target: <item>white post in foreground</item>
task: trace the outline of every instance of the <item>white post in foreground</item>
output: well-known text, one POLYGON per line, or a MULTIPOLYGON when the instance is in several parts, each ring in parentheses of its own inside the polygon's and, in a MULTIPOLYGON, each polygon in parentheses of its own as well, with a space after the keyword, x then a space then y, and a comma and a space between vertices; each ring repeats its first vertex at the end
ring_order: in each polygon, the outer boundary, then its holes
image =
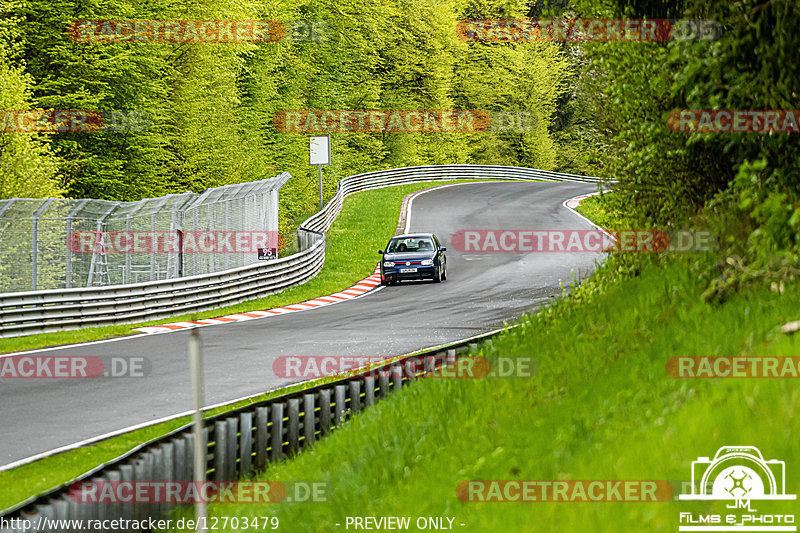
POLYGON ((319 193, 320 211, 323 207, 322 178, 322 165, 331 165, 330 148, 330 135, 324 135, 322 136, 313 136, 309 138, 309 164, 318 166, 319 193))
MULTIPOLYGON (((199 487, 206 482, 206 451, 207 445, 205 441, 203 429, 203 384, 201 342, 197 328, 190 329, 189 348, 190 369, 192 385, 192 394, 194 411, 193 416, 194 450, 194 473, 193 477, 195 484, 199 487)), ((205 502, 200 499, 195 505, 195 515, 197 524, 196 531, 202 533, 206 532, 206 519, 207 511, 205 502)))

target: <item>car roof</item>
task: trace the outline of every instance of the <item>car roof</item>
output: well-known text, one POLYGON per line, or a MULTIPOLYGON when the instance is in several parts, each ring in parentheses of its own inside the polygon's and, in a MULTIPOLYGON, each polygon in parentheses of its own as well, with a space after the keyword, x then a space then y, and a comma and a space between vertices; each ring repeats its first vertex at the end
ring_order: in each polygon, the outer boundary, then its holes
POLYGON ((396 235, 391 239, 399 238, 420 237, 433 237, 433 233, 411 233, 407 234, 396 235))

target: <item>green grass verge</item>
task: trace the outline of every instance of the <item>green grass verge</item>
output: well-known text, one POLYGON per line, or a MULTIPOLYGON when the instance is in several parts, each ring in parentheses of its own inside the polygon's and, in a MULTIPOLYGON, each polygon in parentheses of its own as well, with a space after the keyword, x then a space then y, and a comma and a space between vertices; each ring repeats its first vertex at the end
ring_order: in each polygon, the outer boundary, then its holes
MULTIPOLYGON (((360 193, 347 197, 342 211, 328 234, 325 266, 317 276, 305 284, 289 288, 277 294, 221 308, 141 323, 93 328, 4 339, 0 339, 0 353, 4 353, 111 338, 138 333, 132 329, 144 326, 189 320, 218 317, 223 315, 271 308, 295 303, 341 290, 371 274, 378 260, 377 249, 383 247, 395 230, 399 213, 400 202, 405 195, 414 191, 441 185, 442 181, 396 186, 360 193)), ((469 183, 475 180, 445 181, 445 183, 469 183)))
MULTIPOLYGON (((377 252, 395 232, 402 198, 410 192, 440 185, 442 183, 424 183, 391 187, 359 193, 345 199, 343 209, 328 234, 325 266, 318 276, 303 285, 291 288, 279 294, 216 310, 148 323, 152 324, 207 317, 286 305, 341 290, 372 273, 378 258, 377 252)), ((131 432, 80 449, 72 450, 0 473, 0 510, 8 508, 33 495, 75 478, 79 475, 121 455, 142 443, 162 435, 189 422, 188 416, 131 432)), ((0 350, 15 351, 65 343, 94 340, 129 333, 131 329, 142 324, 48 334, 0 340, 0 350)), ((274 391, 250 400, 210 411, 208 416, 293 390, 313 386, 307 385, 274 391)), ((462 180, 467 183, 473 180, 462 180)))
MULTIPOLYGON (((568 298, 522 320, 521 326, 496 338, 489 355, 535 356, 540 366, 532 379, 424 380, 368 410, 292 461, 278 464, 255 476, 259 480, 327 482, 334 488, 331 502, 209 506, 211 517, 278 516, 282 527, 298 533, 342 530, 347 516, 454 516, 458 532, 508 531, 677 531, 679 511, 709 512, 714 502, 616 503, 464 503, 456 497, 456 487, 462 480, 499 479, 549 480, 572 479, 687 480, 697 456, 712 456, 722 445, 755 445, 770 458, 787 461, 787 492, 797 493, 800 464, 800 423, 796 415, 800 405, 797 381, 782 379, 676 379, 668 376, 664 367, 669 357, 688 355, 798 355, 800 337, 781 334, 781 324, 798 318, 800 287, 793 283, 781 295, 764 288, 752 288, 713 308, 698 299, 711 257, 685 255, 669 257, 641 256, 633 267, 630 258, 610 258, 594 276, 568 298), (616 273, 622 268, 639 274, 620 278, 616 273)), ((758 502, 757 509, 791 513, 797 502, 758 502)))
MULTIPOLYGON (((12 507, 28 498, 76 478, 80 475, 121 456, 144 443, 165 435, 191 422, 190 415, 148 426, 83 447, 67 451, 5 471, 0 472, 0 511, 12 507)), ((322 378, 301 384, 274 390, 251 398, 209 410, 203 414, 206 418, 250 404, 259 402, 273 397, 308 388, 336 378, 322 378)))
POLYGON ((624 229, 632 229, 626 219, 626 213, 624 213, 613 199, 613 192, 607 192, 603 194, 590 197, 582 200, 576 210, 583 215, 590 219, 601 227, 613 230, 624 229))

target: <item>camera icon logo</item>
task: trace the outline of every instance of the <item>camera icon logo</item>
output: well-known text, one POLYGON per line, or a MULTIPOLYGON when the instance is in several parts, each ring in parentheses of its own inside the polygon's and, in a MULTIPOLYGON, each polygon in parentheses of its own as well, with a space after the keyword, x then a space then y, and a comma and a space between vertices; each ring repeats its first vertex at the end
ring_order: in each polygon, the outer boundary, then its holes
POLYGON ((797 495, 785 493, 785 462, 774 459, 766 461, 757 447, 750 446, 726 446, 719 448, 713 459, 701 457, 692 462, 691 494, 681 494, 678 499, 685 500, 795 500, 797 495))

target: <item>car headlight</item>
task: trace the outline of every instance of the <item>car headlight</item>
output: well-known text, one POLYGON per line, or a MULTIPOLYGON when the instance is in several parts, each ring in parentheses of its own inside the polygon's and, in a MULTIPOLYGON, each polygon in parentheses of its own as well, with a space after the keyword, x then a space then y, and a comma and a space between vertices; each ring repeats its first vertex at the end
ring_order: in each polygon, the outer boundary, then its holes
POLYGON ((421 265, 425 266, 429 266, 433 265, 433 260, 431 259, 425 259, 427 260, 422 260, 421 265))
POLYGON ((395 263, 390 261, 385 261, 383 264, 384 267, 391 267, 395 266, 395 263))

